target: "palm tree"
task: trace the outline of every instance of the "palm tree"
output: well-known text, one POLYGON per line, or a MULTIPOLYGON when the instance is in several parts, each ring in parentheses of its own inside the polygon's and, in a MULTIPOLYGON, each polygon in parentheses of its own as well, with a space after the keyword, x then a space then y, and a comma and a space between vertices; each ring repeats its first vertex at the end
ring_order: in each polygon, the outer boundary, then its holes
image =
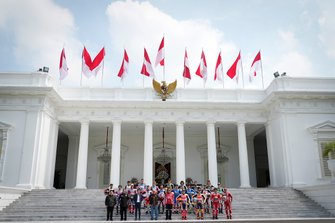
POLYGON ((335 141, 331 142, 329 142, 324 145, 324 149, 323 154, 324 157, 329 157, 331 154, 335 152, 335 141))

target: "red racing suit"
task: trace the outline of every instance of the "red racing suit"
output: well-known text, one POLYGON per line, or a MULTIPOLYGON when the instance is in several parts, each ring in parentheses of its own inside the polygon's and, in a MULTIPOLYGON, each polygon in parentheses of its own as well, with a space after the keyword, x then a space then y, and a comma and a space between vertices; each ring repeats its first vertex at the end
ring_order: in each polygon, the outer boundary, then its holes
POLYGON ((221 196, 220 194, 215 192, 215 194, 214 192, 211 196, 211 198, 213 209, 213 217, 217 218, 218 215, 218 211, 220 203, 221 196))
POLYGON ((226 191, 225 193, 224 191, 224 195, 223 193, 225 199, 224 200, 225 211, 228 219, 229 217, 231 220, 232 216, 232 206, 231 206, 233 199, 232 194, 230 192, 226 191))

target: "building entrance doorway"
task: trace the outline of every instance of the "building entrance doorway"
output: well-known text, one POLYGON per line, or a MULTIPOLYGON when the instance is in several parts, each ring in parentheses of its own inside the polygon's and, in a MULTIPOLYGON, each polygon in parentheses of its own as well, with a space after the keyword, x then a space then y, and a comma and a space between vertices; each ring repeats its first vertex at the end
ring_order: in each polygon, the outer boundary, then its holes
POLYGON ((267 148, 266 135, 266 131, 264 130, 257 134, 254 138, 254 149, 255 157, 256 171, 257 187, 268 187, 270 184, 270 176, 269 172, 268 155, 267 148))
POLYGON ((65 189, 66 174, 67 168, 67 164, 68 150, 69 140, 67 135, 60 130, 59 131, 58 136, 57 147, 56 160, 55 165, 54 182, 53 187, 57 189, 65 189))
POLYGON ((171 177, 171 164, 170 162, 165 164, 160 164, 162 163, 155 162, 155 180, 157 184, 166 184, 171 177))

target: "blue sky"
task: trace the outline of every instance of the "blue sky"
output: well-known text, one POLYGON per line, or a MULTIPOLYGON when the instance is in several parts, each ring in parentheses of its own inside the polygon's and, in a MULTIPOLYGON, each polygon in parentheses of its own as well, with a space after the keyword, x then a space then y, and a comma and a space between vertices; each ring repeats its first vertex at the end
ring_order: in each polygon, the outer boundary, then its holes
MULTIPOLYGON (((143 57, 143 47, 146 47, 153 63, 161 38, 165 34, 166 68, 166 78, 168 82, 178 78, 179 85, 183 83, 182 76, 184 50, 187 46, 191 69, 192 79, 188 87, 203 87, 202 80, 194 74, 200 60, 201 48, 205 51, 208 67, 208 80, 205 88, 219 88, 223 86, 213 82, 214 70, 217 56, 221 48, 223 61, 224 73, 230 66, 241 49, 245 88, 261 88, 261 78, 249 84, 247 77, 251 63, 259 49, 262 53, 263 74, 265 85, 271 83, 274 71, 286 72, 288 76, 301 77, 335 77, 335 69, 333 65, 335 61, 335 1, 329 0, 277 0, 270 1, 264 0, 241 0, 233 1, 217 0, 199 1, 183 0, 127 1, 51 0, 1 0, 0 5, 0 72, 32 72, 43 66, 50 66, 50 73, 56 80, 59 74, 58 67, 60 51, 65 46, 69 70, 69 76, 62 82, 63 86, 79 86, 81 67, 81 52, 84 44, 93 57, 105 45, 106 51, 104 73, 96 78, 84 79, 83 86, 94 87, 101 87, 101 76, 105 87, 143 87, 143 79, 140 72, 143 57), (129 74, 122 83, 116 76, 121 63, 123 48, 127 49, 130 60, 129 74)), ((236 84, 225 77, 225 88, 237 88, 236 84)), ((162 79, 162 68, 155 67, 157 79, 162 79)), ((151 80, 145 78, 145 86, 149 87, 151 80)))

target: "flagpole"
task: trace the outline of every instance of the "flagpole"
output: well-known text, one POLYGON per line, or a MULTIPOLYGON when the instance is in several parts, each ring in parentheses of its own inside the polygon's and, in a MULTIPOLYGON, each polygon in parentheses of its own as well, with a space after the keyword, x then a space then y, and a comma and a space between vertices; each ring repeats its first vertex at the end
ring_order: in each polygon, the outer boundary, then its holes
MULTIPOLYGON (((163 73, 163 79, 165 82, 165 62, 164 60, 163 73)), ((164 59, 165 61, 165 58, 164 59)))
POLYGON ((164 43, 164 53, 163 57, 164 55, 164 60, 163 73, 163 79, 165 82, 165 62, 166 64, 165 57, 165 34, 163 35, 164 43))
POLYGON ((144 89, 144 75, 142 73, 143 86, 144 89))
MULTIPOLYGON (((83 52, 82 54, 82 69, 81 74, 80 85, 82 88, 82 82, 83 68, 83 52)), ((84 44, 83 47, 85 48, 84 44)))
POLYGON ((244 89, 244 78, 243 75, 244 76, 243 72, 244 74, 243 70, 243 66, 241 54, 241 50, 240 53, 241 67, 242 75, 241 74, 242 78, 242 89, 244 89))
POLYGON ((103 60, 102 70, 101 83, 101 87, 103 87, 103 81, 104 67, 104 62, 103 60))
MULTIPOLYGON (((142 78, 143 87, 144 89, 144 74, 142 74, 142 78)), ((145 56, 144 54, 143 63, 142 67, 143 67, 145 60, 145 56)), ((145 46, 144 49, 145 50, 145 46)), ((140 72, 142 73, 142 71, 140 72)), ((145 52, 146 51, 144 51, 144 52, 145 52)))
POLYGON ((224 76, 225 76, 223 72, 222 60, 221 47, 220 50, 221 62, 221 66, 222 78, 221 76, 222 80, 223 87, 224 89, 224 76))
MULTIPOLYGON (((64 54, 65 56, 65 52, 64 47, 65 49, 65 43, 63 41, 63 47, 62 52, 64 50, 64 54)), ((61 80, 59 76, 60 85, 61 87, 61 80)))
POLYGON ((105 54, 105 46, 103 46, 104 53, 103 56, 102 73, 101 80, 101 87, 103 87, 103 83, 104 69, 105 54))
POLYGON ((224 74, 222 78, 223 86, 223 90, 224 88, 224 74))
POLYGON ((82 86, 82 80, 83 70, 83 66, 82 64, 82 69, 80 83, 81 88, 82 86))
MULTIPOLYGON (((262 78, 262 87, 264 89, 263 68, 262 68, 262 60, 261 57, 260 57, 260 65, 261 65, 261 78, 262 78)), ((261 56, 261 53, 260 53, 260 56, 261 56)), ((260 52, 260 51, 259 51, 260 52)))

